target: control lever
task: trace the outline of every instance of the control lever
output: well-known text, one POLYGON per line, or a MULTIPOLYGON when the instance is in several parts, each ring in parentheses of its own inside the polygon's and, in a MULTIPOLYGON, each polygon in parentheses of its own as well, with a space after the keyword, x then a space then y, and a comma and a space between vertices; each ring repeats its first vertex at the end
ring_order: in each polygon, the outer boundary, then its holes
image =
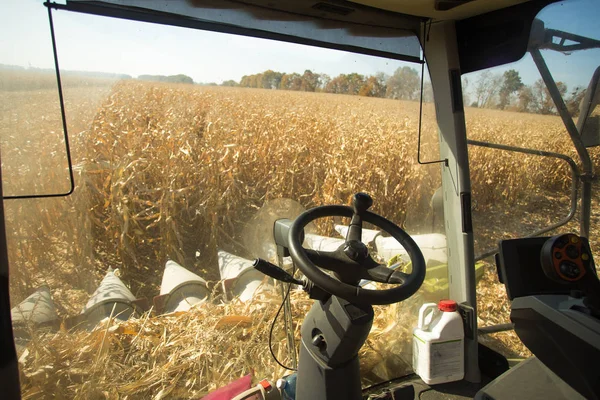
POLYGON ((362 237, 362 214, 366 211, 371 207, 373 203, 373 199, 366 193, 359 192, 354 195, 352 199, 352 207, 354 212, 347 232, 346 243, 354 240, 361 241, 362 237))
POLYGON ((368 256, 368 251, 366 246, 362 242, 362 218, 364 214, 373 204, 373 199, 366 193, 359 192, 353 196, 352 201, 353 215, 347 232, 344 251, 349 258, 355 261, 359 262, 366 259, 368 256))
POLYGON ((281 268, 261 258, 258 258, 254 261, 253 266, 254 268, 262 273, 275 279, 286 283, 299 285, 303 286, 306 284, 302 280, 298 280, 281 268))

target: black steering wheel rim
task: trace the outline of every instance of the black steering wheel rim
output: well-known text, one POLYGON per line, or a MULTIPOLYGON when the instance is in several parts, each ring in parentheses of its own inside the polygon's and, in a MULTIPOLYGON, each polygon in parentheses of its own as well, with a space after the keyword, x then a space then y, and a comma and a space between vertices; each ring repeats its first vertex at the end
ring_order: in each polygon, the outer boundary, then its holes
POLYGON ((352 217, 354 212, 350 206, 321 206, 306 211, 296 218, 289 231, 289 249, 291 257, 303 274, 317 286, 331 294, 344 299, 350 302, 377 305, 393 304, 404 300, 412 296, 421 286, 425 278, 426 266, 422 252, 412 238, 403 230, 392 222, 377 214, 366 211, 362 214, 363 221, 368 222, 382 229, 392 236, 405 248, 411 259, 412 270, 405 282, 397 287, 383 290, 372 290, 344 283, 330 276, 319 269, 309 258, 302 245, 302 235, 304 227, 316 219, 327 217, 352 217))

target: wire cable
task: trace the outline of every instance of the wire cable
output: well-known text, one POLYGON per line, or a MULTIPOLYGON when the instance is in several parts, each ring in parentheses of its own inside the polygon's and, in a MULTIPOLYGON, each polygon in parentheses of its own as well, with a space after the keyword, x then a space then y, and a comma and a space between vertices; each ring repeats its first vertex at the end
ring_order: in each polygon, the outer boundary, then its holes
MULTIPOLYGON (((272 356, 276 363, 280 365, 282 368, 293 371, 297 371, 297 369, 292 367, 288 367, 279 361, 274 351, 273 352, 272 339, 273 333, 276 321, 280 314, 291 291, 292 284, 288 284, 288 287, 285 295, 282 300, 281 304, 271 324, 268 341, 269 349, 272 356)), ((295 276, 296 268, 294 264, 292 272, 292 276, 295 276)))

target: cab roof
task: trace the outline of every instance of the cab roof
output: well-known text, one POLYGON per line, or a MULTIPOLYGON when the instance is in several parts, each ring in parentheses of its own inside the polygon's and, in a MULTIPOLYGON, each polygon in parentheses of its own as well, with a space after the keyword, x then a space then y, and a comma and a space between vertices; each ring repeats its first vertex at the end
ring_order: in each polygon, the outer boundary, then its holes
POLYGON ((525 54, 532 21, 541 9, 556 0, 289 0, 282 1, 264 0, 107 0, 100 1, 67 0, 66 4, 46 3, 52 7, 100 15, 272 39, 330 48, 408 61, 421 62, 421 47, 427 24, 455 21, 459 56, 462 74, 517 61, 525 54))

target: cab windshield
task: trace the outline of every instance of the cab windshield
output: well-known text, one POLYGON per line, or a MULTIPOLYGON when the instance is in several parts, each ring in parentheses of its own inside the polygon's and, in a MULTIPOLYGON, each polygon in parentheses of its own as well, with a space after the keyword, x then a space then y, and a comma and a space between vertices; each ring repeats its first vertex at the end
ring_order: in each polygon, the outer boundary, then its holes
MULTIPOLYGON (((48 32, 32 30, 14 58, 0 61, 0 81, 2 173, 10 265, 10 294, 23 397, 49 394, 71 398, 110 396, 198 398, 245 375, 275 380, 296 367, 301 322, 313 301, 301 290, 290 291, 290 305, 278 314, 287 286, 270 280, 251 266, 258 256, 294 272, 290 258, 278 259, 272 232, 275 220, 293 219, 310 207, 333 204, 348 205, 356 192, 368 192, 374 200, 372 210, 413 234, 431 268, 424 289, 408 303, 378 307, 370 339, 361 352, 362 384, 366 386, 411 373, 410 349, 416 312, 422 303, 447 298, 446 244, 440 198, 431 200, 441 184, 439 164, 420 165, 417 158, 421 95, 423 99, 420 161, 437 161, 439 150, 431 86, 426 70, 423 78, 421 64, 266 40, 59 11, 53 14, 70 150, 68 159, 48 32), (70 169, 75 181, 72 195, 53 197, 70 191, 70 169)), ((305 248, 333 251, 343 243, 350 220, 329 218, 317 221, 306 229, 305 248)), ((408 253, 387 234, 368 226, 362 237, 379 261, 395 268, 408 268, 408 253)), ((40 3, 14 3, 14 10, 24 9, 47 27, 47 11, 40 3)), ((370 288, 386 287, 369 281, 360 283, 370 288)))
MULTIPOLYGON (((419 64, 420 45, 415 35, 404 35, 398 51, 412 54, 412 62, 277 41, 59 11, 53 15, 62 91, 58 93, 46 10, 40 2, 12 2, 5 18, 6 36, 16 37, 0 55, 0 146, 10 272, 10 298, 23 397, 108 398, 198 398, 243 377, 248 385, 264 378, 274 381, 296 369, 301 324, 313 301, 301 290, 272 280, 251 267, 258 256, 301 278, 291 259, 277 250, 272 231, 276 220, 292 220, 311 207, 334 204, 349 205, 355 192, 368 192, 374 200, 372 211, 387 218, 411 235, 423 253, 427 266, 426 280, 417 294, 403 303, 375 307, 374 325, 360 355, 363 388, 412 373, 412 331, 422 304, 448 298, 447 246, 445 232, 435 104, 427 68, 419 64), (64 97, 65 133, 58 94, 64 97), (20 26, 24 14, 33 23, 20 26)), ((476 256, 483 254, 500 238, 519 236, 553 223, 569 206, 570 170, 562 164, 536 164, 526 156, 497 154, 493 150, 470 147, 476 256)), ((469 141, 505 141, 522 147, 524 135, 546 150, 548 140, 557 151, 569 143, 557 116, 538 114, 531 101, 522 111, 520 90, 491 93, 478 89, 485 73, 463 79, 469 141)), ((475 262, 480 327, 506 321, 508 306, 489 257, 475 262)), ((411 271, 407 250, 375 226, 366 226, 361 238, 378 261, 400 271, 411 271)), ((306 227, 304 248, 330 251, 343 244, 350 221, 344 218, 323 218, 306 227)), ((529 355, 512 335, 502 333, 489 339, 516 358, 529 355)), ((499 88, 515 75, 502 70, 500 79, 480 88, 499 88)), ((529 85, 534 96, 537 85, 523 74, 519 90, 529 85)), ((383 289, 391 286, 362 280, 364 288, 383 289)))

